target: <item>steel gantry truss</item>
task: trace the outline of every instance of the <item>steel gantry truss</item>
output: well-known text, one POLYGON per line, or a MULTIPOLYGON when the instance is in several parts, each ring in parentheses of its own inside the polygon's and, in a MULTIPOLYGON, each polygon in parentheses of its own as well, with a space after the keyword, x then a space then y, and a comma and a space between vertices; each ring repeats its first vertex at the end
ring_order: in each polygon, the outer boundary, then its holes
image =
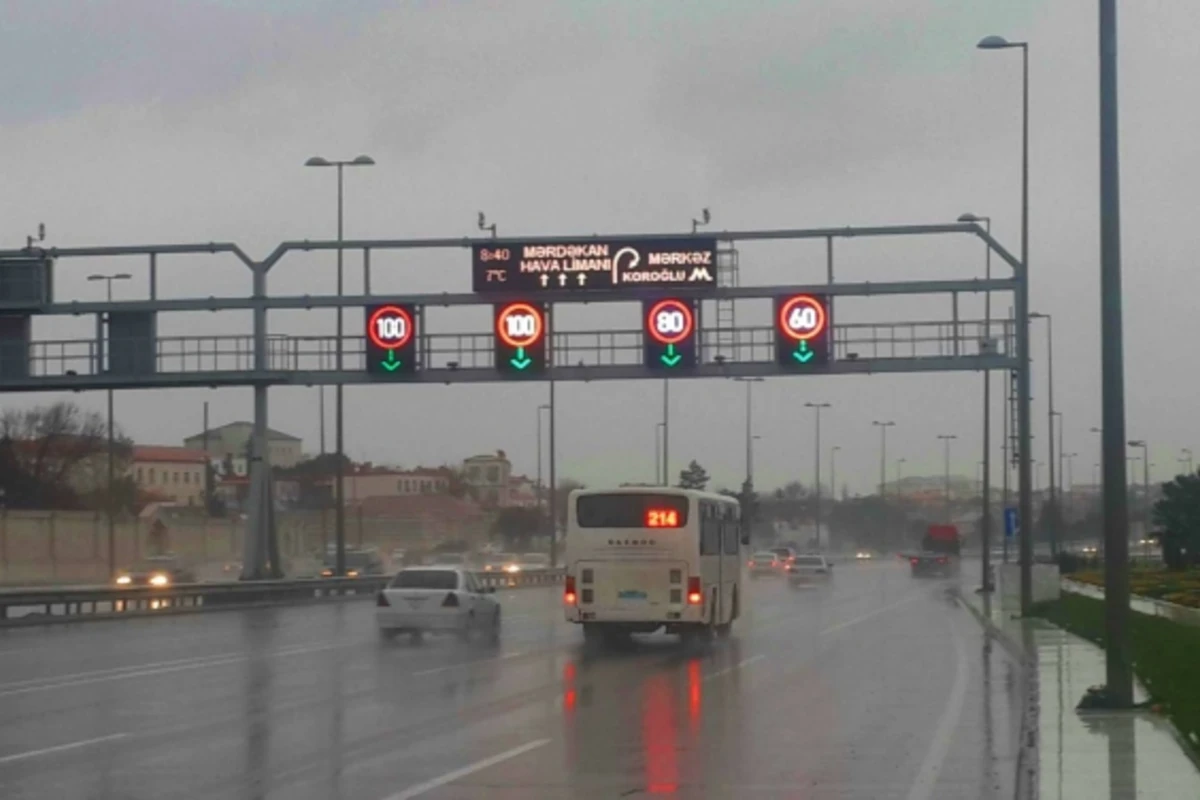
MULTIPOLYGON (((420 310, 533 300, 527 292, 436 294, 374 294, 371 290, 371 253, 392 250, 470 249, 477 245, 504 246, 515 238, 442 238, 395 240, 293 241, 280 243, 265 259, 256 260, 231 243, 0 250, 0 260, 39 258, 51 264, 62 259, 143 256, 148 259, 149 299, 111 302, 46 302, 12 305, 0 299, 0 315, 97 315, 95 338, 28 342, 28 349, 0 348, 0 392, 251 386, 255 394, 250 471, 251 482, 242 578, 255 579, 280 575, 267 451, 267 389, 272 386, 336 384, 463 383, 512 380, 493 369, 493 332, 433 333, 418 331, 419 370, 402 381, 381 380, 364 369, 365 336, 342 336, 343 368, 339 370, 328 359, 339 343, 335 336, 268 335, 268 311, 357 307, 381 303, 410 304, 420 310), (364 291, 361 295, 269 296, 268 274, 288 253, 339 250, 361 252, 364 291), (251 293, 246 297, 158 298, 158 270, 161 257, 188 254, 231 254, 251 271, 251 293), (107 337, 99 320, 118 315, 251 310, 253 332, 247 335, 158 336, 156 332, 142 335, 152 341, 127 342, 107 337), (142 364, 116 370, 111 366, 115 347, 140 344, 142 364)), ((748 287, 730 279, 706 289, 647 289, 631 295, 628 291, 543 292, 536 299, 551 306, 605 302, 635 302, 648 295, 717 301, 719 308, 730 309, 737 300, 817 293, 832 298, 898 295, 950 295, 954 300, 950 320, 833 324, 830 363, 806 374, 838 374, 1010 370, 1028 387, 1028 331, 1028 308, 1020 301, 1025 274, 1022 264, 976 222, 927 225, 710 232, 692 237, 722 243, 722 256, 747 241, 824 240, 827 252, 826 283, 748 287), (837 239, 953 235, 978 236, 1012 271, 1008 278, 835 283, 833 245, 837 239), (1012 292, 1018 300, 1015 320, 958 319, 959 293, 1012 292)), ((643 366, 641 330, 554 330, 552 312, 547 369, 538 377, 551 381, 663 379, 663 373, 643 366)), ((700 360, 694 368, 666 377, 751 377, 797 374, 780 368, 773 356, 773 326, 737 326, 730 312, 698 328, 700 360)), ((620 235, 623 241, 687 240, 687 234, 620 235)), ((591 237, 538 237, 541 244, 572 243, 591 237)), ((1030 468, 1027 437, 1017 452, 1021 470, 1030 468)), ((1028 512, 1031 498, 1021 496, 1021 511, 1028 512)), ((1029 404, 1028 391, 1018 403, 1029 404)))

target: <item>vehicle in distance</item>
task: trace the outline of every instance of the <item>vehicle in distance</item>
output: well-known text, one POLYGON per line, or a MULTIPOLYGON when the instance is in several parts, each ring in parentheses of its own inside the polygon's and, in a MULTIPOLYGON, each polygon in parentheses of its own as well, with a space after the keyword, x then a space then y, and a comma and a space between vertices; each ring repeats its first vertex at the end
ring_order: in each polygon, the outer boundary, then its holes
POLYGON ((501 552, 488 555, 483 566, 485 572, 515 572, 519 571, 518 557, 512 553, 505 553, 501 552))
MULTIPOLYGON (((385 574, 384 565, 378 553, 373 550, 354 550, 348 549, 344 551, 345 577, 352 578, 385 574)), ((334 577, 336 573, 336 553, 327 553, 320 573, 321 577, 334 577)))
POLYGON ((930 525, 922 540, 920 552, 909 555, 912 577, 949 577, 959 573, 960 538, 955 525, 930 525))
POLYGON ((115 579, 116 586, 145 586, 164 587, 179 584, 195 583, 197 579, 193 571, 180 563, 178 559, 172 555, 146 557, 130 568, 119 571, 115 579))
POLYGON ((765 575, 770 576, 782 574, 782 563, 774 551, 761 551, 753 554, 748 563, 749 573, 752 579, 757 579, 765 575))
POLYGON ((704 638, 726 634, 740 614, 741 546, 749 541, 742 531, 739 501, 723 495, 683 489, 656 487, 625 487, 618 490, 574 490, 568 500, 565 549, 564 610, 566 621, 582 625, 586 641, 616 641, 635 633, 651 633, 660 629, 687 638, 704 638))
POLYGON ((870 560, 874 558, 874 553, 867 549, 860 549, 856 551, 855 556, 856 560, 870 560))
POLYGON ((381 638, 388 639, 405 632, 417 641, 426 633, 451 633, 465 640, 477 633, 487 636, 490 641, 498 641, 501 627, 501 610, 492 588, 480 586, 470 571, 446 566, 407 567, 399 571, 379 593, 376 602, 376 622, 381 638))
POLYGON ((831 578, 832 570, 832 564, 825 556, 817 554, 797 555, 786 567, 786 573, 789 583, 792 587, 825 582, 831 578))
POLYGON ((788 546, 772 548, 769 550, 776 555, 780 563, 781 567, 786 567, 797 555, 795 548, 788 546))
POLYGON ((546 570, 551 568, 551 563, 549 555, 540 553, 525 553, 520 556, 517 562, 520 571, 546 570))

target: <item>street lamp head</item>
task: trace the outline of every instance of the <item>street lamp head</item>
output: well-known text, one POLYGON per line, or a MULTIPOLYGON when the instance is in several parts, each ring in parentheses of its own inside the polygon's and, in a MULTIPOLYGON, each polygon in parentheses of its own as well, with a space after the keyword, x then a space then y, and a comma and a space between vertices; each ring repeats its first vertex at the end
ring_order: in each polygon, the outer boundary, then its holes
POLYGON ((1129 440, 1127 444, 1131 447, 1140 447, 1145 448, 1146 444, 1144 440, 1129 440))
POLYGON ((87 277, 87 281, 96 281, 105 280, 106 276, 99 274, 92 274, 87 277))
POLYGON ((132 279, 132 275, 128 273, 119 273, 109 276, 114 280, 127 280, 132 279))
POLYGON ((1031 319, 1037 319, 1048 318, 1049 316, 1048 314, 1040 312, 1030 312, 1027 316, 1031 319))
POLYGON ((305 162, 305 166, 312 167, 325 167, 332 166, 331 162, 324 158, 319 156, 312 156, 305 162))
POLYGON ((989 35, 980 40, 977 44, 977 48, 983 50, 995 50, 1025 47, 1026 42, 1011 42, 999 35, 989 35))
POLYGON ((350 164, 356 166, 369 166, 377 164, 372 157, 364 154, 360 154, 351 161, 350 164))
POLYGON ((963 223, 971 223, 990 222, 990 217, 980 216, 970 212, 967 212, 960 215, 957 219, 958 222, 963 223))

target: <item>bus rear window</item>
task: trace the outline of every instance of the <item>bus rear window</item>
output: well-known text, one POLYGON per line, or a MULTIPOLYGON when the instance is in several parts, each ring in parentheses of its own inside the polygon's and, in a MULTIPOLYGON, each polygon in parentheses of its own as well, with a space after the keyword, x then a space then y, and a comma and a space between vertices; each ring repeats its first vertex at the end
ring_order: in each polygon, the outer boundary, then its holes
POLYGON ((688 521, 688 497, 675 495, 636 493, 607 493, 582 495, 576 499, 576 517, 579 528, 676 528, 685 526, 688 521))

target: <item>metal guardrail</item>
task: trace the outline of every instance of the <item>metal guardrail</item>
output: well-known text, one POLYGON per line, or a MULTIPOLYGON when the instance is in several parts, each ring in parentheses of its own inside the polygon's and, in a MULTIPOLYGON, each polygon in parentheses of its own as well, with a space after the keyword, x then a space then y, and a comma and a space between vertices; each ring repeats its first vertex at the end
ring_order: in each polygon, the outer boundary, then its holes
MULTIPOLYGON (((285 605, 373 597, 392 579, 391 574, 353 578, 309 578, 292 580, 181 584, 167 587, 138 586, 132 587, 90 586, 16 589, 0 590, 0 627, 119 618, 156 614, 212 611, 260 605, 285 605)), ((564 572, 560 568, 512 573, 475 573, 478 582, 489 588, 522 588, 550 585, 561 582, 564 572)))

